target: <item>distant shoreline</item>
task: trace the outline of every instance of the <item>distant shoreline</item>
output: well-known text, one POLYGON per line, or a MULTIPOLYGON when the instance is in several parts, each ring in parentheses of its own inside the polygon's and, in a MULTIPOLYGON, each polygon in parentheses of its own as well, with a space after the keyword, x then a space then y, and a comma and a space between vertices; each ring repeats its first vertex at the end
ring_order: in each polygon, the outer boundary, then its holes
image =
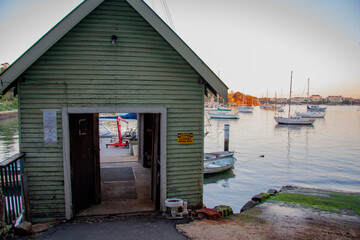
POLYGON ((18 113, 18 110, 13 110, 9 111, 6 111, 0 112, 0 120, 12 118, 16 117, 18 113))

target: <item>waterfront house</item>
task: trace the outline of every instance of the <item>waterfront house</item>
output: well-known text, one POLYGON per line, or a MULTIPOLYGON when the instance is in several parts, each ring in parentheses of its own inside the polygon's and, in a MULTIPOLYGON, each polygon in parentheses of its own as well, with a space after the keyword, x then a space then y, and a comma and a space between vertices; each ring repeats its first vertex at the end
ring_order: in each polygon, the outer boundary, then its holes
POLYGON ((139 132, 144 132, 144 127, 152 133, 150 139, 139 133, 139 161, 143 162, 145 157, 151 161, 151 188, 152 200, 157 211, 165 210, 164 201, 168 198, 177 198, 186 199, 192 208, 201 207, 203 194, 204 96, 208 90, 219 95, 227 101, 227 87, 191 49, 141 0, 86 0, 61 21, 0 75, 3 94, 12 89, 19 98, 19 132, 20 152, 25 153, 25 170, 29 202, 28 216, 32 222, 37 222, 71 218, 88 207, 101 202, 98 123, 100 113, 110 113, 129 112, 138 114, 139 132), (144 146, 150 144, 150 154, 145 154, 144 146))

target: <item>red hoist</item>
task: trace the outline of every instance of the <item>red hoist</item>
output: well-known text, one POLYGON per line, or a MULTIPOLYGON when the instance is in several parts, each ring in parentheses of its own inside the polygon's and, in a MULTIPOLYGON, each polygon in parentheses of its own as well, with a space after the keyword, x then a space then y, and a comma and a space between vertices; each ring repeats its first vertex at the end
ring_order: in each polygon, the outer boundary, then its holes
POLYGON ((108 146, 114 146, 116 147, 123 146, 127 147, 129 145, 128 141, 123 142, 123 140, 121 134, 121 126, 120 121, 122 121, 126 123, 128 123, 128 122, 124 120, 121 116, 117 116, 116 120, 117 120, 118 136, 118 142, 110 144, 105 145, 108 146))

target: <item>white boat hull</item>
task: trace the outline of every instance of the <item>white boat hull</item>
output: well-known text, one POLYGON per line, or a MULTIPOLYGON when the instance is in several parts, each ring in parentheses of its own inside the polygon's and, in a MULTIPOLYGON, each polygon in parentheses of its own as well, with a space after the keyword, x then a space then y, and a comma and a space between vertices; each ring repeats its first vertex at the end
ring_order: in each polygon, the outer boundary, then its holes
POLYGON ((228 157, 230 158, 223 158, 217 159, 212 161, 204 162, 204 174, 208 174, 221 172, 229 169, 233 168, 233 167, 235 163, 236 159, 232 157, 228 157))
POLYGON ((315 121, 316 120, 311 118, 293 117, 288 118, 280 117, 274 117, 275 121, 279 124, 294 125, 312 125, 315 121))
POLYGON ((209 161, 211 161, 216 160, 222 158, 226 158, 233 157, 234 153, 234 151, 218 151, 220 152, 216 152, 204 153, 204 162, 209 161))
POLYGON ((253 111, 253 109, 246 106, 240 106, 242 107, 238 107, 238 111, 241 113, 252 113, 253 111))
POLYGON ((324 118, 325 116, 326 115, 322 112, 303 112, 301 113, 296 113, 296 115, 301 117, 304 118, 324 118))
POLYGON ((240 117, 236 114, 232 113, 227 113, 223 112, 225 113, 208 113, 208 114, 210 118, 223 119, 237 119, 240 117))
POLYGON ((307 106, 307 111, 312 112, 325 112, 326 108, 327 107, 312 106, 307 106))

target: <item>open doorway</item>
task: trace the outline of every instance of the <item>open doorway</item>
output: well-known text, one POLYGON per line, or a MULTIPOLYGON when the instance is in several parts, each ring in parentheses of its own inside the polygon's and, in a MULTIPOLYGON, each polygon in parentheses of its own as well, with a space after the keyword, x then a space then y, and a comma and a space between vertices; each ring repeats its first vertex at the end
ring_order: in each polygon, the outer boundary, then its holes
POLYGON ((143 114, 135 114, 136 118, 128 119, 124 118, 119 122, 118 114, 106 113, 91 113, 87 114, 69 114, 70 144, 70 159, 73 215, 78 216, 86 216, 146 212, 152 212, 159 209, 160 205, 160 120, 160 114, 147 113, 143 114), (111 120, 103 121, 105 117, 112 117, 115 121, 111 120))

